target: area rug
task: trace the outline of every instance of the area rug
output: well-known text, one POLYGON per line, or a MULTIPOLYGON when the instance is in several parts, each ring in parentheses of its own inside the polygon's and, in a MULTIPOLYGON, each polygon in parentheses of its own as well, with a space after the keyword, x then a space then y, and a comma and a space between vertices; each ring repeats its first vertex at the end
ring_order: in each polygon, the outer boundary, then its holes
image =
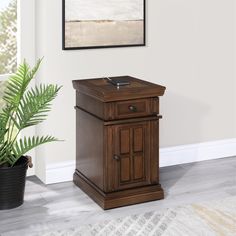
POLYGON ((61 230, 54 230, 34 235, 41 236, 155 236, 200 236, 236 236, 236 196, 219 201, 215 201, 198 204, 194 204, 185 206, 181 206, 169 209, 161 213, 154 211, 125 217, 100 223, 92 224, 81 226, 71 226, 70 228, 61 230))
POLYGON ((236 236, 236 196, 222 200, 188 205, 176 207, 164 210, 160 213, 159 211, 152 211, 141 214, 131 215, 125 217, 98 223, 81 226, 74 222, 68 222, 65 226, 62 222, 60 230, 58 226, 53 228, 46 225, 40 225, 37 230, 37 234, 34 230, 29 230, 28 233, 18 231, 18 235, 43 236, 236 236))

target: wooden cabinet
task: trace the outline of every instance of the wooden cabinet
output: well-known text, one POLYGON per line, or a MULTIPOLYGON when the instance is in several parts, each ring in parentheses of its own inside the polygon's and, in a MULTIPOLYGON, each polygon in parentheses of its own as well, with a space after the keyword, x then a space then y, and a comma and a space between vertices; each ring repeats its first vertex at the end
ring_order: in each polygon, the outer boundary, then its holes
POLYGON ((163 191, 159 182, 159 120, 161 117, 159 114, 159 96, 164 95, 165 87, 127 76, 121 78, 130 82, 130 85, 118 88, 111 84, 105 79, 75 80, 73 83, 76 92, 76 170, 74 176, 74 182, 96 202, 104 209, 106 209, 154 200, 161 199, 164 197, 163 191))

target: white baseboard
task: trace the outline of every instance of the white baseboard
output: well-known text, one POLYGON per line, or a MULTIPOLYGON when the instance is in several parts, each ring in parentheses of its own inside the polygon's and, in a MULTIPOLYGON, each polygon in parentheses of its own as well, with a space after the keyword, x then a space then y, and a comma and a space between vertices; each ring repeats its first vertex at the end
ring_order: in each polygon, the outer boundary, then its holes
MULTIPOLYGON (((236 139, 228 139, 226 140, 214 141, 210 142, 194 144, 177 146, 173 147, 163 148, 160 149, 160 166, 162 167, 182 164, 202 161, 209 160, 217 159, 227 157, 236 156, 236 139)), ((75 168, 75 161, 68 161, 57 164, 47 166, 46 171, 46 184, 59 183, 61 182, 72 181, 75 168)))
POLYGON ((75 170, 75 161, 66 161, 64 162, 60 162, 62 163, 48 165, 46 168, 46 180, 45 184, 50 184, 63 182, 72 181, 74 172, 75 170))
POLYGON ((160 166, 162 167, 183 164, 216 159, 234 156, 236 156, 236 139, 229 139, 225 140, 222 140, 209 142, 178 146, 174 147, 162 148, 160 150, 160 166))

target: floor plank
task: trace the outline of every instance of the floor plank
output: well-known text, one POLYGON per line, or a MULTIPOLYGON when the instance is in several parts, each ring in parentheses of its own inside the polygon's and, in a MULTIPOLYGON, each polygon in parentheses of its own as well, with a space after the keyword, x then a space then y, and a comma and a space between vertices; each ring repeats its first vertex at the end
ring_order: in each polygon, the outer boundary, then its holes
POLYGON ((162 211, 167 208, 190 203, 206 201, 216 199, 220 199, 236 195, 236 157, 230 157, 221 159, 181 165, 161 168, 160 173, 160 180, 165 192, 165 199, 160 201, 156 201, 104 211, 85 194, 71 182, 57 184, 45 186, 35 177, 31 177, 27 178, 25 201, 24 205, 16 209, 7 211, 0 211, 0 235, 8 236, 13 235, 23 235, 30 231, 39 232, 45 227, 62 227, 67 224, 75 223, 78 225, 93 223, 109 219, 126 216, 128 214, 133 214, 142 213, 146 211, 162 211))

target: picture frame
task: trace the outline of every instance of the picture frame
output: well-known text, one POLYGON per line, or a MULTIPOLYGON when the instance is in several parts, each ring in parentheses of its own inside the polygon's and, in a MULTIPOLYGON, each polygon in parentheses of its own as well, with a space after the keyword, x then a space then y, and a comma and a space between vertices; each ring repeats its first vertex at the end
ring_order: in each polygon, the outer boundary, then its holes
POLYGON ((102 0, 97 1, 93 0, 62 0, 62 49, 65 50, 94 49, 105 48, 128 47, 146 46, 146 0, 102 0), (103 10, 103 4, 100 4, 99 7, 94 5, 95 11, 92 11, 92 16, 90 21, 89 14, 83 9, 93 6, 93 2, 97 4, 97 2, 104 3, 104 11, 107 15, 107 18, 101 18, 104 17, 103 10), (120 12, 116 14, 117 8, 119 1, 123 4, 120 8, 120 12), (136 3, 137 4, 129 15, 128 10, 136 3), (124 6, 126 2, 130 4, 126 10, 124 6), (78 10, 74 6, 81 7, 78 10), (125 12, 122 12, 123 8, 125 12))

